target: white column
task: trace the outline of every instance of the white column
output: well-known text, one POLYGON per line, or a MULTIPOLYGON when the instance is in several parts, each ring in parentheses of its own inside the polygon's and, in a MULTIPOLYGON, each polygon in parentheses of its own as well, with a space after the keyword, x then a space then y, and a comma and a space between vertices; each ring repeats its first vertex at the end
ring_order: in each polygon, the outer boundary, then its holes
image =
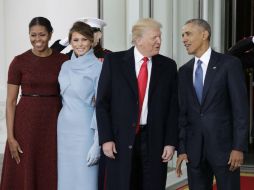
POLYGON ((131 42, 132 26, 143 16, 141 16, 143 12, 142 1, 132 0, 127 0, 126 3, 126 37, 126 43, 127 47, 125 48, 128 48, 132 46, 131 42))
POLYGON ((172 39, 173 37, 173 49, 172 47, 173 54, 173 58, 176 62, 179 67, 188 61, 192 56, 189 56, 186 51, 185 47, 183 45, 181 37, 182 29, 183 26, 186 21, 193 18, 198 18, 199 12, 199 0, 187 0, 189 1, 183 0, 170 0, 173 1, 173 22, 172 26, 173 34, 172 39))
POLYGON ((160 53, 166 56, 171 57, 172 57, 173 43, 173 1, 169 0, 154 0, 153 7, 153 17, 162 24, 162 30, 161 28, 162 34, 162 42, 161 49, 160 53))
POLYGON ((201 0, 202 2, 203 7, 202 8, 202 19, 206 20, 207 21, 208 21, 209 13, 209 0, 201 0))
POLYGON ((83 0, 76 0, 75 2, 67 0, 46 0, 42 1, 36 0, 25 0, 21 1, 11 0, 0 0, 0 48, 0 118, 0 153, 3 153, 3 149, 6 138, 6 127, 4 114, 5 106, 6 89, 7 71, 10 63, 14 56, 18 55, 31 48, 28 32, 28 26, 30 21, 33 17, 42 16, 47 18, 51 21, 54 31, 51 42, 52 44, 57 39, 67 36, 70 28, 74 21, 78 18, 87 16, 96 17, 98 14, 97 1, 83 0))
POLYGON ((216 17, 213 17, 213 39, 213 47, 215 51, 221 52, 222 50, 221 46, 222 42, 221 39, 223 39, 222 36, 225 33, 222 33, 222 27, 221 29, 222 23, 221 24, 222 17, 221 19, 222 13, 221 15, 222 10, 221 6, 222 2, 221 0, 213 0, 214 4, 213 15, 216 15, 216 17))
POLYGON ((112 51, 116 51, 125 50, 126 48, 126 4, 125 0, 108 0, 104 1, 102 0, 103 14, 103 19, 107 22, 107 26, 103 29, 103 36, 104 34, 103 42, 105 48, 110 50, 112 51))
POLYGON ((140 17, 142 18, 146 18, 150 17, 150 0, 140 0, 140 17))

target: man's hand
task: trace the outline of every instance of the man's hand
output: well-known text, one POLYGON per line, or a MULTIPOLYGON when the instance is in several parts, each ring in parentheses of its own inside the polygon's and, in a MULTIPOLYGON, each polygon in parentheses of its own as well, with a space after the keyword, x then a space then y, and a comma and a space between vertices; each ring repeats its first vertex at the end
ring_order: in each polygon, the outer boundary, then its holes
POLYGON ((115 155, 113 154, 117 154, 116 147, 115 148, 115 143, 112 141, 108 141, 110 142, 107 142, 102 145, 102 148, 104 155, 112 159, 115 159, 115 155))
POLYGON ((164 148, 162 156, 162 162, 167 162, 172 159, 173 155, 174 155, 175 147, 174 146, 166 145, 168 146, 164 146, 164 148))
POLYGON ((243 163, 243 152, 241 151, 236 150, 232 150, 230 154, 230 157, 228 163, 230 166, 229 170, 232 171, 234 171, 240 167, 243 163))
POLYGON ((183 161, 186 161, 184 162, 188 163, 188 159, 187 154, 180 154, 177 159, 176 166, 176 173, 177 177, 181 177, 182 173, 181 166, 183 161))

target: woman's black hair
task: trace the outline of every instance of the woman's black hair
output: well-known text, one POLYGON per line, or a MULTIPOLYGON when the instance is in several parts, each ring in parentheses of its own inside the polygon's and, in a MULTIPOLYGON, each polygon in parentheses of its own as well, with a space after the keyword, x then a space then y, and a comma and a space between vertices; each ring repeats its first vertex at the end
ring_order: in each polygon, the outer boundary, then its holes
POLYGON ((52 27, 50 22, 47 18, 43 17, 36 17, 32 19, 29 24, 29 29, 31 29, 31 27, 37 25, 44 26, 48 32, 49 33, 53 32, 53 27, 52 27))

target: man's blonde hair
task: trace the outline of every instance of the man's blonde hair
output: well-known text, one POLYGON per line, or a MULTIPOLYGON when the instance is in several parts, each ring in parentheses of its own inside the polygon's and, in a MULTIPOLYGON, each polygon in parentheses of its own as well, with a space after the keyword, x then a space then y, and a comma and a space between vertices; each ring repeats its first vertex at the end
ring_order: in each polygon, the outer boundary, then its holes
POLYGON ((132 43, 135 44, 136 40, 143 35, 146 29, 160 29, 162 26, 159 22, 151 18, 144 18, 139 20, 138 20, 136 24, 132 27, 132 43))

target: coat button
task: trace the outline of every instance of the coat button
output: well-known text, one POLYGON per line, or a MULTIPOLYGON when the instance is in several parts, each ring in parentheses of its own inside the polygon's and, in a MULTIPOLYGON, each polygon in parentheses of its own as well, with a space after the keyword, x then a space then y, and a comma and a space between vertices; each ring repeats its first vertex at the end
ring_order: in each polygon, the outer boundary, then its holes
POLYGON ((132 149, 132 145, 129 145, 128 148, 131 149, 132 149))
POLYGON ((199 115, 202 117, 205 115, 202 113, 199 115))

